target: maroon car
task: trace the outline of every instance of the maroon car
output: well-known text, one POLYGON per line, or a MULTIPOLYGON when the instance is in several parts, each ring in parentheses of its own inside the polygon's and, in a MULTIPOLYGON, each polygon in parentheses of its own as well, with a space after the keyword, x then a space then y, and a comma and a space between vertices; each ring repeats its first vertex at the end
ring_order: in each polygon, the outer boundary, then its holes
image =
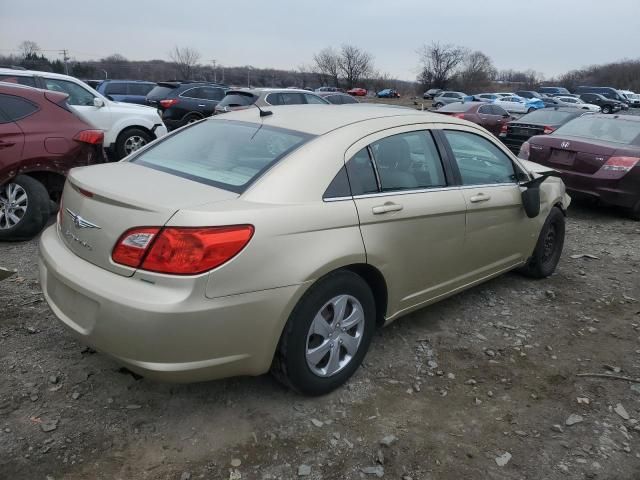
POLYGON ((519 157, 554 168, 560 172, 568 190, 600 199, 605 203, 626 208, 634 219, 640 220, 640 117, 628 115, 607 115, 597 114, 577 118, 562 126, 550 135, 536 136, 523 144, 519 153, 519 157))
POLYGON ((70 110, 66 102, 67 94, 0 82, 0 240, 18 240, 27 239, 37 234, 48 221, 52 208, 52 203, 58 200, 64 184, 66 174, 70 168, 104 161, 103 132, 94 128, 70 110))
POLYGON ((497 136, 499 135, 503 126, 512 119, 511 115, 500 106, 482 102, 459 102, 447 104, 435 111, 436 112, 467 120, 477 124, 483 127, 490 132, 497 136))

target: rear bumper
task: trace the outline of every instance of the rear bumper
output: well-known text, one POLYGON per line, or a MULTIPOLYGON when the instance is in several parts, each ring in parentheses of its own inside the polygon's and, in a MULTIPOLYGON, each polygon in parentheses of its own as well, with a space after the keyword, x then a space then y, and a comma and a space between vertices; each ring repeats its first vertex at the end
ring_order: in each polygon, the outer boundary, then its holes
POLYGON ((608 204, 628 208, 633 208, 640 200, 640 188, 638 185, 639 176, 637 170, 629 172, 621 178, 617 179, 604 178, 598 174, 586 174, 563 170, 558 169, 554 164, 554 166, 560 173, 568 191, 595 197, 608 204))
POLYGON ((183 286, 177 281, 172 287, 144 282, 135 277, 124 277, 98 267, 74 255, 60 240, 55 225, 46 230, 41 237, 39 266, 41 283, 45 298, 54 313, 72 333, 84 343, 111 356, 133 371, 161 381, 182 382, 202 381, 237 375, 258 375, 268 371, 283 327, 293 307, 306 288, 304 284, 211 299, 204 297, 204 282, 198 283, 187 277, 183 286))

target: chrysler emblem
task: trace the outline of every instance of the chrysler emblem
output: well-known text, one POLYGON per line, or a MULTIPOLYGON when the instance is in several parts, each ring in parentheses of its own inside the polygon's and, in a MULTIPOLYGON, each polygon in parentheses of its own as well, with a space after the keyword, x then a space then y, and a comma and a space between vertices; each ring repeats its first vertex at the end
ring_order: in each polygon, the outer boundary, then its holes
POLYGON ((565 149, 569 147, 570 146, 570 142, 566 141, 562 141, 564 142, 561 142, 560 146, 565 149))
POLYGON ((67 208, 66 207, 66 211, 72 219, 74 226, 79 229, 89 228, 94 229, 100 229, 101 227, 88 221, 84 219, 79 215, 67 208))

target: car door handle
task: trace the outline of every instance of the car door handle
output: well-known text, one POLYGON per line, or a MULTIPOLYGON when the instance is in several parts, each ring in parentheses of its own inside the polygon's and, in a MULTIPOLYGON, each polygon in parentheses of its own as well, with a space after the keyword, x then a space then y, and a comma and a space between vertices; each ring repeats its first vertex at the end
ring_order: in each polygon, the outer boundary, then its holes
POLYGON ((204 104, 198 104, 198 107, 206 107, 206 105, 204 104))
POLYGON ((471 197, 470 200, 472 203, 476 203, 483 202, 490 200, 492 198, 488 195, 483 193, 478 193, 478 194, 471 197))
POLYGON ((400 211, 404 208, 402 207, 404 206, 389 202, 382 205, 372 207, 372 210, 373 214, 384 214, 384 213, 400 211))

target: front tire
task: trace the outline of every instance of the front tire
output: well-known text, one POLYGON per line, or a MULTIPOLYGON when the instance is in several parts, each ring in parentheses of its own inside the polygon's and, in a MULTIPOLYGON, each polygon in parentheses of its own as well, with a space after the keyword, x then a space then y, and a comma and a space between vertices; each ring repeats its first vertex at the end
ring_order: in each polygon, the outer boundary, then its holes
POLYGON ((30 239, 39 233, 46 224, 50 215, 50 199, 47 191, 43 184, 33 178, 26 175, 19 175, 0 187, 0 240, 18 241, 30 239))
POLYGON ((444 104, 442 103, 436 103, 434 106, 434 108, 438 109, 444 106, 444 104))
POLYGON ((147 143, 151 142, 153 138, 148 132, 139 128, 130 128, 122 132, 121 132, 116 141, 116 149, 117 159, 119 160, 123 158, 146 145, 147 143))
POLYGON ((361 277, 351 271, 337 271, 324 277, 309 289, 294 309, 283 331, 271 369, 272 373, 280 382, 298 392, 307 395, 322 395, 330 392, 347 381, 360 365, 368 349, 375 329, 376 319, 375 302, 370 288, 361 277))
POLYGON ((606 105, 602 107, 602 113, 605 114, 610 114, 612 110, 610 106, 606 105))
POLYGON ((532 278, 545 278, 551 275, 555 270, 562 254, 565 236, 565 217, 561 210, 557 207, 553 207, 550 212, 542 228, 534 251, 527 265, 520 269, 521 273, 532 278))

